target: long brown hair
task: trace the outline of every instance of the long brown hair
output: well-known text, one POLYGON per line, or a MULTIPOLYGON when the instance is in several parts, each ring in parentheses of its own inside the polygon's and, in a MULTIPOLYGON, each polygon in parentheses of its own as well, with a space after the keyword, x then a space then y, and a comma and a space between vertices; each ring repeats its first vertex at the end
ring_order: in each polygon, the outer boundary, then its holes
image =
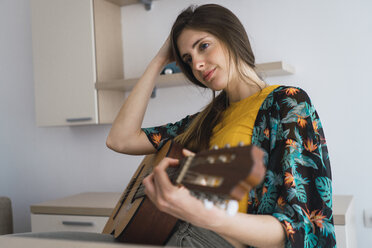
MULTIPOLYGON (((227 49, 230 61, 234 63, 241 78, 248 77, 245 71, 241 69, 243 64, 247 65, 254 70, 255 64, 255 58, 246 32, 240 20, 228 9, 219 5, 213 4, 205 4, 207 5, 196 6, 192 5, 180 13, 172 27, 170 37, 174 56, 177 63, 182 71, 191 82, 201 87, 206 88, 206 86, 196 79, 191 68, 181 57, 177 44, 178 39, 184 29, 192 29, 207 32, 218 38, 227 49)), ((217 97, 213 91, 213 99, 196 117, 185 132, 175 138, 175 140, 194 152, 209 148, 209 141, 212 134, 213 127, 217 124, 221 117, 221 113, 227 108, 228 102, 226 91, 222 91, 217 97)))

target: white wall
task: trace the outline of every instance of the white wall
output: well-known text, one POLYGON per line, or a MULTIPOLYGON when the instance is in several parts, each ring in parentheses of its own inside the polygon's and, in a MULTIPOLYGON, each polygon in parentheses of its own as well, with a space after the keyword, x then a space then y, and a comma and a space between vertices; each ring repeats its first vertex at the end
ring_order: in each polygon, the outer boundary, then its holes
MULTIPOLYGON (((0 195, 10 196, 13 204, 15 232, 23 232, 30 231, 30 215, 29 206, 36 203, 87 191, 111 191, 122 192, 141 160, 143 156, 129 156, 116 153, 106 148, 105 141, 111 125, 68 127, 37 128, 35 122, 34 95, 30 14, 30 0, 0 0, 0 119, 0 195)), ((151 100, 151 106, 144 125, 159 125, 165 122, 176 121, 185 115, 198 111, 204 102, 200 99, 198 91, 190 87, 157 90, 157 98, 151 100)))
MULTIPOLYGON (((372 38, 372 2, 365 0, 320 0, 306 1, 284 0, 219 0, 214 2, 224 5, 237 14, 247 29, 258 63, 279 60, 283 60, 295 66, 297 70, 296 75, 267 79, 270 83, 300 86, 308 92, 322 120, 329 147, 333 172, 334 194, 353 194, 355 197, 359 247, 368 247, 372 242, 371 229, 363 228, 363 208, 372 208, 371 194, 368 190, 372 187, 369 177, 372 173, 371 163, 369 159, 369 142, 372 138, 368 125, 372 120, 369 110, 372 106, 367 95, 372 89, 369 76, 372 38)), ((0 139, 0 195, 8 195, 13 201, 16 232, 30 231, 29 205, 38 202, 85 191, 122 191, 141 158, 117 154, 108 150, 104 145, 110 125, 74 127, 36 128, 35 123, 29 0, 0 0, 0 139)), ((139 76, 166 37, 173 20, 180 10, 192 3, 206 3, 212 1, 160 0, 154 2, 151 12, 146 12, 141 4, 122 8, 123 20, 125 73, 127 77, 139 76)), ((199 91, 189 87, 158 89, 158 97, 152 100, 145 121, 146 126, 179 119, 186 114, 196 112, 207 99, 200 100, 199 91)))

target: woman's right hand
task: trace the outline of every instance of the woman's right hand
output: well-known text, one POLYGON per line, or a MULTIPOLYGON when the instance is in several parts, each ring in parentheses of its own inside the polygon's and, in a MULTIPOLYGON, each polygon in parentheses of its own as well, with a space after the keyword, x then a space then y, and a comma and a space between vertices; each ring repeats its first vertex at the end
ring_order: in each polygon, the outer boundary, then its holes
POLYGON ((148 139, 145 133, 141 129, 143 120, 150 97, 155 85, 155 81, 157 77, 166 65, 174 61, 173 53, 171 47, 170 37, 168 37, 156 55, 148 65, 145 71, 125 101, 116 118, 113 124, 106 142, 107 146, 111 149, 121 153, 140 155, 157 152, 148 139))
POLYGON ((172 49, 170 40, 170 36, 168 36, 168 37, 162 46, 159 50, 155 58, 160 59, 158 60, 163 61, 164 65, 168 64, 174 61, 175 60, 174 58, 172 49))
POLYGON ((146 134, 141 129, 144 117, 150 97, 155 85, 155 81, 157 77, 166 65, 173 61, 173 57, 169 36, 156 55, 149 64, 143 74, 138 81, 125 101, 116 118, 109 133, 106 143, 109 148, 115 151, 126 154, 141 155, 157 152, 148 139, 146 134))

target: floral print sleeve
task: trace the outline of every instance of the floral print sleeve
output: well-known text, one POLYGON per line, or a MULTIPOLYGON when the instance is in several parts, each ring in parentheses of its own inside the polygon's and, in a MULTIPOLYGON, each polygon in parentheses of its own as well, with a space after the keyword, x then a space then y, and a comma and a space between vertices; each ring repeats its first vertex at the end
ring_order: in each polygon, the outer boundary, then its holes
POLYGON ((263 148, 267 154, 266 159, 267 171, 265 179, 261 186, 251 193, 248 212, 259 214, 271 214, 280 221, 287 234, 286 247, 336 247, 336 242, 332 211, 332 192, 330 164, 322 126, 318 115, 307 94, 302 89, 281 86, 275 90, 265 101, 262 105, 256 120, 252 143, 263 148))
POLYGON ((155 127, 147 128, 142 128, 142 129, 145 133, 150 141, 157 150, 160 150, 165 143, 169 140, 172 139, 186 130, 186 129, 197 114, 198 113, 195 114, 186 116, 186 117, 179 121, 174 123, 169 123, 165 125, 155 127))

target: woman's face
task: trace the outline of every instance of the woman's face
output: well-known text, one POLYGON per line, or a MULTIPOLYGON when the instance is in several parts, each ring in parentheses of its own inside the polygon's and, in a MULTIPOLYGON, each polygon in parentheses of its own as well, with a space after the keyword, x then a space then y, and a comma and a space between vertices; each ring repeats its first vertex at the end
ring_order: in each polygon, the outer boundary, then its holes
POLYGON ((215 91, 221 90, 226 88, 229 80, 229 59, 227 55, 227 51, 224 46, 216 37, 209 33, 202 31, 188 29, 184 29, 178 38, 177 44, 182 60, 189 65, 196 79, 197 79, 207 87, 215 91))

